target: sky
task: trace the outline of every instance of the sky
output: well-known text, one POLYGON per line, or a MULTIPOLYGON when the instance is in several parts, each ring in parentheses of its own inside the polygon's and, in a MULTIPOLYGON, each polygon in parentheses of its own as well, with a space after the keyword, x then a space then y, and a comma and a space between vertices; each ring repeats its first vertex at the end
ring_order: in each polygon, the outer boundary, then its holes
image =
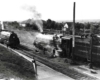
POLYGON ((76 18, 74 19, 79 20, 95 20, 100 19, 100 1, 98 0, 0 0, 0 22, 1 20, 4 21, 20 21, 25 20, 30 18, 37 19, 37 18, 45 20, 50 19, 57 21, 72 20, 73 20, 73 2, 76 2, 76 18), (39 15, 39 17, 35 17, 37 16, 38 13, 39 15))

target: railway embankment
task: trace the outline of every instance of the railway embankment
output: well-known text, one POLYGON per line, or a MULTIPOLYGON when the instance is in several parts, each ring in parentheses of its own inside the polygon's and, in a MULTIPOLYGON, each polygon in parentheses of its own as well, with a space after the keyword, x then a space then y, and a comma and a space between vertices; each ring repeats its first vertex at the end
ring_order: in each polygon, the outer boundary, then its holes
POLYGON ((34 72, 32 63, 31 63, 24 58, 16 54, 12 53, 11 49, 3 48, 5 47, 0 46, 0 80, 2 79, 3 80, 12 80, 10 79, 19 80, 34 80, 32 79, 36 77, 32 77, 34 76, 34 72))

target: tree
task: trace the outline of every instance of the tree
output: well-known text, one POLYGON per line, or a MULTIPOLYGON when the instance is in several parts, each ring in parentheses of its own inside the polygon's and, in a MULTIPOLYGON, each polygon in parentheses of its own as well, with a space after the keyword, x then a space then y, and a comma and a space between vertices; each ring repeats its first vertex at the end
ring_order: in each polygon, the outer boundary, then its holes
POLYGON ((26 29, 29 30, 38 30, 37 25, 33 23, 34 24, 31 24, 27 23, 26 25, 26 29))
POLYGON ((47 28, 50 29, 52 20, 50 19, 48 19, 47 22, 47 28))
POLYGON ((46 29, 47 28, 47 24, 45 20, 42 20, 43 24, 43 29, 46 29))

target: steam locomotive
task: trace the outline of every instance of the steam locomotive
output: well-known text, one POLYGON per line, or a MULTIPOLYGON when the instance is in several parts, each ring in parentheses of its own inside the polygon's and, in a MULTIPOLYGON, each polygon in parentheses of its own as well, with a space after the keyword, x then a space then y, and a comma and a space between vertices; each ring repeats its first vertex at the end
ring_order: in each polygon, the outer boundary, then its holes
POLYGON ((20 43, 20 41, 17 35, 17 34, 12 31, 5 30, 1 30, 0 33, 0 43, 7 45, 8 48, 8 46, 13 48, 17 47, 20 43))
MULTIPOLYGON (((88 61, 88 62, 92 60, 93 63, 98 62, 100 63, 100 35, 99 37, 96 35, 95 35, 91 38, 93 39, 87 38, 79 38, 75 37, 75 44, 74 55, 73 53, 74 58, 76 58, 80 60, 80 59, 88 61), (92 44, 91 42, 92 39, 92 44), (91 57, 92 55, 92 59, 91 57)), ((61 38, 61 42, 59 46, 61 49, 62 50, 61 55, 62 56, 67 58, 71 58, 72 56, 72 37, 70 36, 65 36, 61 38)), ((45 42, 43 38, 40 40, 40 37, 38 37, 39 39, 36 39, 34 43, 35 43, 35 46, 43 50, 46 49, 45 51, 47 51, 52 55, 53 55, 53 51, 55 48, 55 47, 52 43, 53 39, 46 39, 45 42)))

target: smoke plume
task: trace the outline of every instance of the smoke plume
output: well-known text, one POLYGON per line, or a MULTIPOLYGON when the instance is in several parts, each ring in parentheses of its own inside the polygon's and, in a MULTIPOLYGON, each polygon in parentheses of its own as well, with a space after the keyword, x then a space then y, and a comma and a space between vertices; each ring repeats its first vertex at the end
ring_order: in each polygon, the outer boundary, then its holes
POLYGON ((36 11, 36 7, 34 6, 24 6, 23 9, 24 9, 31 12, 32 14, 32 22, 36 24, 40 32, 43 32, 43 23, 41 19, 41 14, 36 11))

